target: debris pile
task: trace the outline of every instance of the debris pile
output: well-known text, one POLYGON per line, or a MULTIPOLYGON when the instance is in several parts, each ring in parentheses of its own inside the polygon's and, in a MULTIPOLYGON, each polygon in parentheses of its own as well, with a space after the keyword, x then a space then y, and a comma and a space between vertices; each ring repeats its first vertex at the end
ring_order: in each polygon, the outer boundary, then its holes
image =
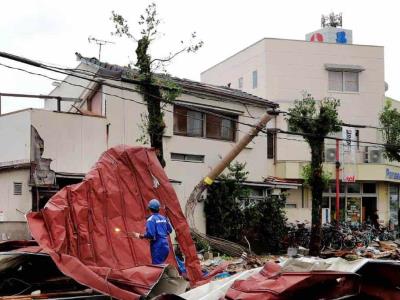
MULTIPOLYGON (((364 224, 344 222, 344 223, 337 224, 329 223, 323 224, 321 240, 321 251, 330 250, 340 250, 344 249, 349 250, 359 247, 366 247, 370 246, 377 241, 393 241, 397 232, 392 231, 385 227, 376 228, 369 224, 364 223, 364 224)), ((287 229, 288 233, 284 243, 288 247, 292 248, 303 247, 307 248, 309 244, 311 235, 311 229, 308 223, 297 222, 297 224, 289 223, 287 229)))
MULTIPOLYGON (((178 242, 185 259, 185 264, 188 279, 193 283, 203 279, 194 244, 190 235, 190 230, 174 190, 158 160, 153 149, 120 145, 105 151, 81 183, 66 187, 53 196, 40 212, 27 214, 28 224, 32 235, 39 245, 41 254, 49 255, 62 273, 80 283, 103 293, 119 299, 133 299, 151 295, 160 280, 170 273, 166 265, 151 265, 150 249, 148 241, 132 238, 129 232, 144 232, 148 201, 153 198, 161 199, 161 213, 169 218, 175 230, 178 242)), ((175 258, 171 251, 166 263, 173 267, 178 267, 175 258)))
POLYGON ((352 260, 360 258, 381 259, 400 260, 400 240, 394 241, 375 241, 371 243, 367 247, 363 246, 358 247, 351 249, 343 249, 337 250, 329 249, 321 253, 321 257, 325 258, 334 257, 341 257, 347 259, 352 259, 352 260))

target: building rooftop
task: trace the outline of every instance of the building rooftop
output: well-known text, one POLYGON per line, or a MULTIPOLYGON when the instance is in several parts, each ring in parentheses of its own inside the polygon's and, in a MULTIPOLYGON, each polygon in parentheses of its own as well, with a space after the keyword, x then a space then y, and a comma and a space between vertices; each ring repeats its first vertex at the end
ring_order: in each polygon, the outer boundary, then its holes
MULTIPOLYGON (((207 96, 219 100, 246 103, 266 107, 276 107, 280 106, 276 103, 240 90, 231 88, 227 86, 219 86, 186 79, 179 78, 164 74, 156 74, 160 78, 167 78, 171 80, 181 87, 183 93, 192 94, 196 96, 207 96)), ((77 59, 84 64, 91 65, 97 68, 97 74, 106 78, 116 80, 120 80, 128 82, 137 83, 138 79, 138 73, 136 69, 131 68, 99 61, 97 58, 91 58, 85 57, 78 53, 76 53, 77 59)))

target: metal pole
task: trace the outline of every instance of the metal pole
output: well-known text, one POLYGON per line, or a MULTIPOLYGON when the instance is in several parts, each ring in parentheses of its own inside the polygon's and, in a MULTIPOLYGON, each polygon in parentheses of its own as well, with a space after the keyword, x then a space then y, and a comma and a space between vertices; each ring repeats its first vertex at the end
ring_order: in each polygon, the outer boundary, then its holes
POLYGON ((339 215, 340 209, 339 205, 340 207, 339 192, 340 194, 339 187, 340 189, 339 180, 340 165, 339 158, 339 139, 336 139, 336 220, 337 226, 339 223, 339 219, 340 213, 339 215))

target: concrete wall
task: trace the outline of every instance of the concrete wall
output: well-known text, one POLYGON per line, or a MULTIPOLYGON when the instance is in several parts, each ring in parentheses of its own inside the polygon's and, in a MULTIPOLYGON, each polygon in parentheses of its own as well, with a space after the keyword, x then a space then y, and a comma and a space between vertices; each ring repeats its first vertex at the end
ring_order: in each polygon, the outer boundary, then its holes
POLYGON ((98 159, 102 152, 106 151, 106 120, 101 117, 83 116, 78 114, 60 113, 41 110, 33 110, 31 117, 32 124, 37 130, 39 134, 44 141, 44 149, 43 158, 52 158, 51 169, 57 172, 82 173, 86 173, 98 159))
MULTIPOLYGON (((132 101, 124 100, 114 96, 104 95, 106 108, 106 118, 109 125, 109 131, 108 148, 119 144, 134 145, 140 145, 137 141, 138 137, 143 134, 143 130, 139 127, 142 123, 141 115, 143 115, 147 112, 147 108, 143 100, 142 96, 138 93, 116 89, 111 87, 103 86, 103 90, 105 93, 114 95, 128 99, 132 99, 132 101)), ((132 84, 122 83, 118 83, 123 87, 133 88, 132 84)))
POLYGON ((30 171, 29 169, 13 169, 9 170, 2 170, 0 173, 0 209, 4 214, 4 221, 11 222, 21 221, 25 221, 24 214, 28 212, 32 207, 31 189, 29 185, 30 171), (14 195, 14 182, 18 182, 22 183, 22 195, 14 195))
MULTIPOLYGON (((244 83, 243 90, 279 103, 282 110, 286 110, 292 105, 294 100, 302 97, 302 91, 306 90, 318 99, 330 96, 341 100, 339 111, 341 119, 346 123, 365 124, 378 126, 378 114, 382 109, 384 102, 385 85, 384 80, 384 52, 383 47, 318 43, 292 40, 272 39, 266 38, 254 44, 205 71, 201 75, 202 81, 215 84, 225 84, 232 81, 232 87, 237 88, 238 78, 243 77, 245 83, 251 80, 250 70, 257 69, 259 73, 258 88, 254 89, 244 83), (366 69, 359 74, 359 92, 355 93, 337 92, 328 91, 328 73, 325 69, 324 64, 337 64, 360 65, 366 69)), ((309 151, 306 143, 286 140, 283 138, 300 139, 300 137, 279 135, 278 144, 278 160, 310 160, 309 151)), ((360 140, 379 141, 379 136, 376 130, 366 129, 360 129, 360 140)), ((285 119, 280 116, 277 121, 277 128, 287 129, 285 119)))
POLYGON ((264 39, 255 43, 218 64, 201 73, 201 81, 213 84, 226 86, 230 82, 232 88, 239 89, 239 78, 243 78, 243 90, 249 93, 263 97, 267 92, 266 86, 268 69, 266 67, 267 61, 265 40, 264 39), (258 86, 254 89, 252 85, 252 72, 257 70, 258 76, 258 86))
POLYGON ((31 109, 20 111, 7 114, 0 116, 0 139, 1 143, 0 152, 0 164, 9 164, 14 161, 21 162, 30 162, 30 138, 31 132, 30 125, 31 121, 30 119, 31 109))
MULTIPOLYGON (((72 98, 80 98, 86 93, 90 91, 84 89, 90 82, 73 76, 68 76, 63 80, 66 82, 74 84, 74 85, 69 84, 65 83, 59 85, 52 90, 49 95, 54 96, 60 96, 72 98)), ((57 101, 54 99, 45 99, 44 102, 44 106, 46 110, 53 110, 53 111, 57 110, 57 101)), ((92 71, 90 72, 96 71, 94 67, 81 63, 77 67, 78 69, 86 71, 92 71)), ((67 102, 61 101, 61 111, 68 111, 73 103, 74 102, 67 102)), ((83 74, 78 76, 84 76, 83 74)))

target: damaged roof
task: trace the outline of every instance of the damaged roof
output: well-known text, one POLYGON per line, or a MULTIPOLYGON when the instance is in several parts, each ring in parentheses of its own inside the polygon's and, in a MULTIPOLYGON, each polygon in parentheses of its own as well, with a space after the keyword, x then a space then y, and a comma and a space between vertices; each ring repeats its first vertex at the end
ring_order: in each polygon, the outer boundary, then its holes
MULTIPOLYGON (((65 187, 52 197, 40 212, 32 212, 26 215, 30 231, 44 253, 49 254, 61 272, 82 284, 118 299, 136 299, 149 294, 166 270, 166 265, 151 265, 150 247, 147 240, 131 238, 130 232, 144 232, 148 203, 150 199, 157 198, 161 201, 161 213, 169 218, 176 233, 176 239, 184 256, 188 278, 194 283, 203 278, 195 246, 192 240, 189 227, 174 190, 158 160, 153 149, 120 145, 105 151, 95 165, 80 183, 65 187)), ((176 267, 174 254, 171 250, 166 263, 176 267)))
MULTIPOLYGON (((279 106, 279 104, 245 92, 241 90, 235 89, 225 86, 219 86, 186 79, 184 79, 163 74, 156 74, 161 78, 167 78, 173 81, 181 87, 183 92, 199 96, 205 96, 219 100, 237 102, 248 104, 252 104, 258 106, 275 108, 279 106)), ((133 69, 129 67, 125 67, 118 65, 99 61, 97 58, 93 58, 85 57, 78 53, 76 53, 77 60, 85 64, 98 68, 97 74, 109 78, 109 79, 120 80, 133 83, 137 82, 137 69, 133 69)))

